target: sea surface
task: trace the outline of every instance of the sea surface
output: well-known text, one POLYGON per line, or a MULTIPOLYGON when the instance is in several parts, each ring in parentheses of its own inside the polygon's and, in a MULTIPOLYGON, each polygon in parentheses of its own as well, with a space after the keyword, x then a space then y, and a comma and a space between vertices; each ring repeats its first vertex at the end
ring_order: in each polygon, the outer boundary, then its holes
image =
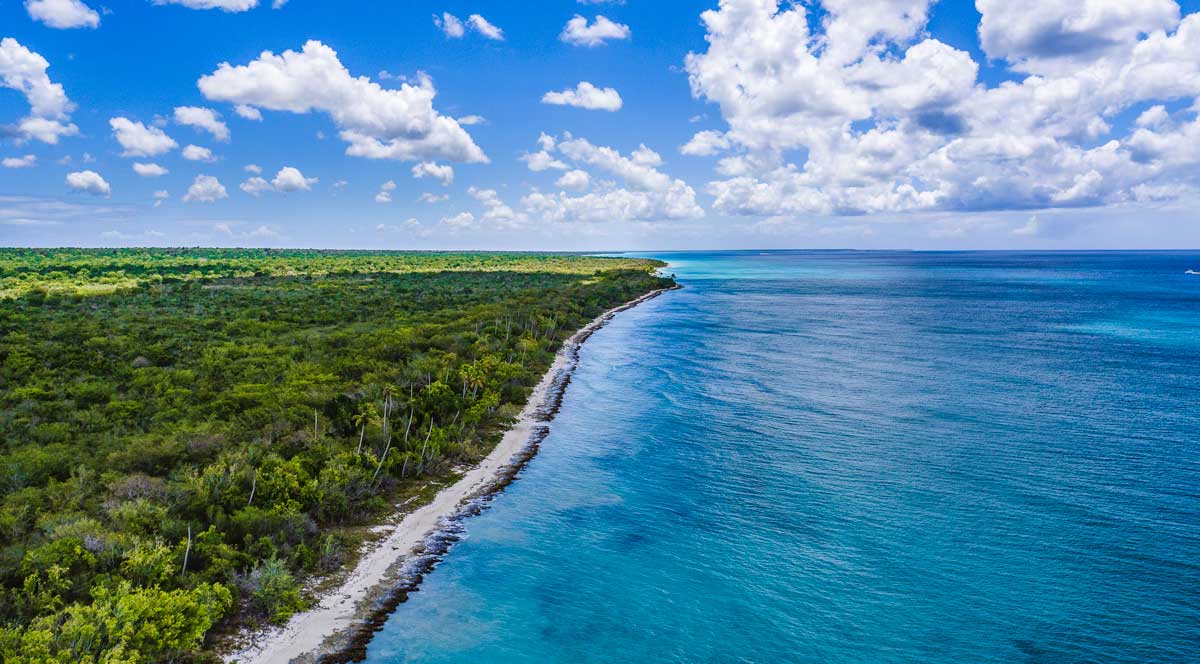
POLYGON ((369 645, 369 663, 662 662, 1200 663, 1200 275, 1200 253, 1116 253, 735 252, 660 254, 685 287, 622 314, 588 341, 551 433, 521 477, 466 527, 467 533, 369 645))

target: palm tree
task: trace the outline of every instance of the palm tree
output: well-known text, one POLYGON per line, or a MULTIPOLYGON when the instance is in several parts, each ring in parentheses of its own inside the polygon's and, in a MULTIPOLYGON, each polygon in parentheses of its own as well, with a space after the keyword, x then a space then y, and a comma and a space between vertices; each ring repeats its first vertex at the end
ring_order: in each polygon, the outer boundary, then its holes
POLYGON ((359 411, 353 418, 354 425, 360 427, 360 440, 355 454, 359 454, 365 438, 365 430, 368 424, 375 422, 378 417, 378 411, 373 403, 368 402, 364 402, 359 411))
POLYGON ((390 430, 389 425, 389 420, 391 412, 395 404, 395 396, 399 391, 395 385, 391 384, 386 384, 383 389, 384 404, 383 427, 382 427, 384 435, 388 435, 390 430))

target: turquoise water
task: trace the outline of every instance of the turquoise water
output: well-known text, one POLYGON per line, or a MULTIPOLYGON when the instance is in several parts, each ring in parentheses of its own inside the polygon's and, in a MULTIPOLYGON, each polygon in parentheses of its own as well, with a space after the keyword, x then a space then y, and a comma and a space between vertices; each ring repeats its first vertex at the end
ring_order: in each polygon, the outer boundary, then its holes
POLYGON ((1200 253, 967 253, 743 252, 661 255, 686 287, 621 315, 588 342, 551 434, 518 481, 466 525, 467 533, 369 645, 369 662, 1199 662, 1200 639, 1200 278, 1182 274, 1200 266, 1200 253))

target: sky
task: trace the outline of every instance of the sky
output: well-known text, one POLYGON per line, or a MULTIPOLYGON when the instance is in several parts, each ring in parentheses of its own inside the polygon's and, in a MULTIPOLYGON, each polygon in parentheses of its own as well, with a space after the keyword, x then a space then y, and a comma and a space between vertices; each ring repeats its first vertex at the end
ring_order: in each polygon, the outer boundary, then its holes
POLYGON ((0 246, 252 246, 407 249, 626 250, 794 248, 986 249, 1197 248, 1200 239, 1200 0, 809 0, 593 0, 340 2, 293 0, 1 0, 0 5, 0 246))

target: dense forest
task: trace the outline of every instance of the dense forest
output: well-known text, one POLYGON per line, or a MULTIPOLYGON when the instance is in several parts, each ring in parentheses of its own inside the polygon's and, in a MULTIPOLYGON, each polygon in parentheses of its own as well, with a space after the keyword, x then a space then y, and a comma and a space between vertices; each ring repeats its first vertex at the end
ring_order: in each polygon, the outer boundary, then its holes
POLYGON ((121 663, 210 660, 214 636, 243 623, 280 622, 307 604, 303 582, 335 573, 353 561, 368 524, 463 464, 478 460, 494 446, 565 338, 601 312, 671 282, 653 275, 655 261, 527 254, 344 252, 256 250, 0 250, 0 661, 121 663))

